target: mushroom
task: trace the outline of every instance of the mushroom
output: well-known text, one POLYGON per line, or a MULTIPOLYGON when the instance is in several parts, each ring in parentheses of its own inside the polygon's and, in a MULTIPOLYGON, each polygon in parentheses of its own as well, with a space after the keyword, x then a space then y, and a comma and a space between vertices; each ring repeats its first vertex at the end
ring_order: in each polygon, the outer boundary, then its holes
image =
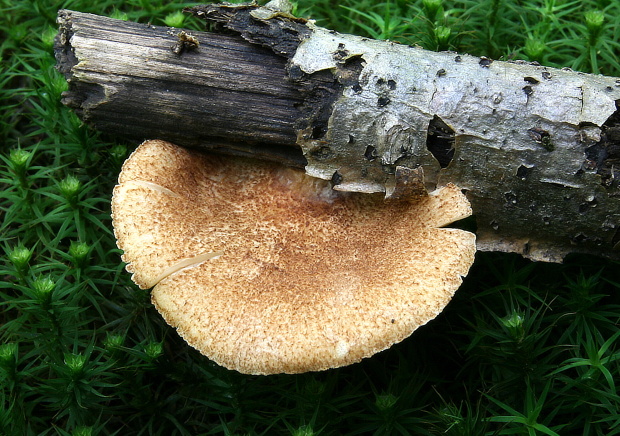
POLYGON ((417 328, 437 316, 448 303, 474 260, 475 236, 467 231, 441 227, 472 214, 468 201, 456 186, 448 185, 414 201, 386 201, 378 195, 339 192, 332 190, 329 182, 310 177, 299 171, 274 164, 200 153, 154 139, 141 144, 125 163, 111 201, 114 232, 133 280, 140 288, 152 288, 152 301, 163 317, 189 344, 214 361, 230 369, 249 374, 297 373, 322 370, 355 363, 405 339, 417 328))

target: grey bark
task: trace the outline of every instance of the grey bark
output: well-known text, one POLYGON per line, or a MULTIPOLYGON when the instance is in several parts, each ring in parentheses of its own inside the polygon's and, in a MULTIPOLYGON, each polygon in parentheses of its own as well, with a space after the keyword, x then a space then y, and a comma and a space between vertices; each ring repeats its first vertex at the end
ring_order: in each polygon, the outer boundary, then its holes
POLYGON ((401 186, 413 175, 429 189, 452 182, 466 191, 476 216, 478 243, 480 249, 517 252, 533 259, 559 261, 569 252, 587 253, 620 259, 620 191, 614 166, 618 161, 620 83, 617 79, 543 67, 523 62, 502 62, 453 53, 433 53, 418 48, 335 33, 276 10, 249 6, 202 6, 189 11, 240 36, 190 32, 200 42, 198 47, 185 46, 177 31, 127 23, 61 10, 57 55, 71 86, 64 100, 98 128, 109 131, 127 130, 127 136, 166 139, 188 146, 202 146, 304 165, 309 174, 332 181, 335 189, 365 192, 385 192, 387 197, 408 191, 401 186), (246 53, 222 62, 215 40, 227 47, 233 39, 239 48, 225 50, 246 53))

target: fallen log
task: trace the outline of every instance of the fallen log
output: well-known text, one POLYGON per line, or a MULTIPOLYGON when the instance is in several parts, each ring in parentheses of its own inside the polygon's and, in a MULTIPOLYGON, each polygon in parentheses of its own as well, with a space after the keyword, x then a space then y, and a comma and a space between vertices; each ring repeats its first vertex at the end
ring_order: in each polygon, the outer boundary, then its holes
POLYGON ((247 155, 305 167, 308 174, 332 181, 334 189, 364 192, 382 192, 390 199, 406 194, 409 183, 429 189, 453 183, 463 188, 474 209, 479 249, 515 252, 536 260, 561 261, 570 251, 620 259, 620 190, 615 167, 620 157, 620 80, 521 62, 504 62, 453 53, 436 53, 389 42, 339 34, 269 7, 211 5, 187 10, 211 23, 219 32, 192 32, 121 21, 64 10, 59 12, 60 28, 55 48, 59 69, 70 83, 62 101, 94 128, 139 140, 158 137, 188 147, 202 147, 220 152, 247 155))

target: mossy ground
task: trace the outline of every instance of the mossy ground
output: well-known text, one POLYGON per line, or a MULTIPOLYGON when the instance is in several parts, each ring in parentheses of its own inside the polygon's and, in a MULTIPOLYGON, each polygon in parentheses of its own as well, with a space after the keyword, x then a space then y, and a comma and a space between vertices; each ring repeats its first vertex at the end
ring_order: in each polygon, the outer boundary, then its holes
MULTIPOLYGON (((572 255, 563 265, 533 263, 510 254, 480 253, 470 275, 444 313, 403 342, 357 365, 319 373, 262 377, 246 376, 218 367, 183 343, 150 305, 149 293, 135 288, 124 269, 110 229, 110 191, 131 144, 93 132, 59 101, 67 83, 55 70, 52 49, 57 9, 65 8, 160 25, 199 26, 177 13, 185 4, 154 0, 98 1, 0 0, 0 224, 0 308, 0 433, 8 435, 58 434, 62 435, 339 434, 534 435, 611 435, 620 433, 619 365, 620 273, 617 262, 572 255)), ((499 59, 529 59, 547 65, 619 76, 620 3, 612 0, 480 0, 369 1, 299 0, 295 13, 317 19, 320 26, 442 50, 449 49, 499 59)))

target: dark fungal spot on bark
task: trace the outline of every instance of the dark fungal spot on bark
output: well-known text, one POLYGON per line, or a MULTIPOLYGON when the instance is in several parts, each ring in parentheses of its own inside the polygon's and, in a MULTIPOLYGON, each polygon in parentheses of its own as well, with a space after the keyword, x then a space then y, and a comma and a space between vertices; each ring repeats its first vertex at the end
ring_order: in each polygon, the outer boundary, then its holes
POLYGON ((341 62, 345 60, 350 55, 349 51, 345 49, 345 44, 341 43, 339 43, 337 50, 333 53, 333 57, 336 61, 341 62))
POLYGON ((453 159, 455 151, 455 131, 450 127, 439 117, 436 114, 429 123, 427 134, 426 146, 429 151, 438 162, 442 168, 446 168, 453 159))
POLYGON ((479 63, 480 66, 484 68, 489 68, 493 61, 493 60, 486 57, 481 57, 479 63))
POLYGON ((380 76, 375 82, 376 92, 378 96, 377 101, 377 107, 381 108, 387 106, 391 101, 390 95, 392 91, 396 88, 396 81, 392 79, 386 79, 380 76))
POLYGON ((395 90, 397 86, 397 82, 393 79, 378 78, 375 83, 376 88, 380 91, 387 92, 395 90))
POLYGON ((379 96, 377 100, 377 106, 380 107, 384 107, 388 105, 391 101, 391 100, 389 97, 385 96, 379 96))
POLYGON ((534 85, 540 83, 537 79, 533 77, 527 76, 528 77, 524 77, 524 81, 528 82, 529 83, 534 85))
POLYGON ((550 80, 552 77, 551 73, 547 71, 543 71, 541 75, 542 75, 542 78, 546 80, 550 80))

